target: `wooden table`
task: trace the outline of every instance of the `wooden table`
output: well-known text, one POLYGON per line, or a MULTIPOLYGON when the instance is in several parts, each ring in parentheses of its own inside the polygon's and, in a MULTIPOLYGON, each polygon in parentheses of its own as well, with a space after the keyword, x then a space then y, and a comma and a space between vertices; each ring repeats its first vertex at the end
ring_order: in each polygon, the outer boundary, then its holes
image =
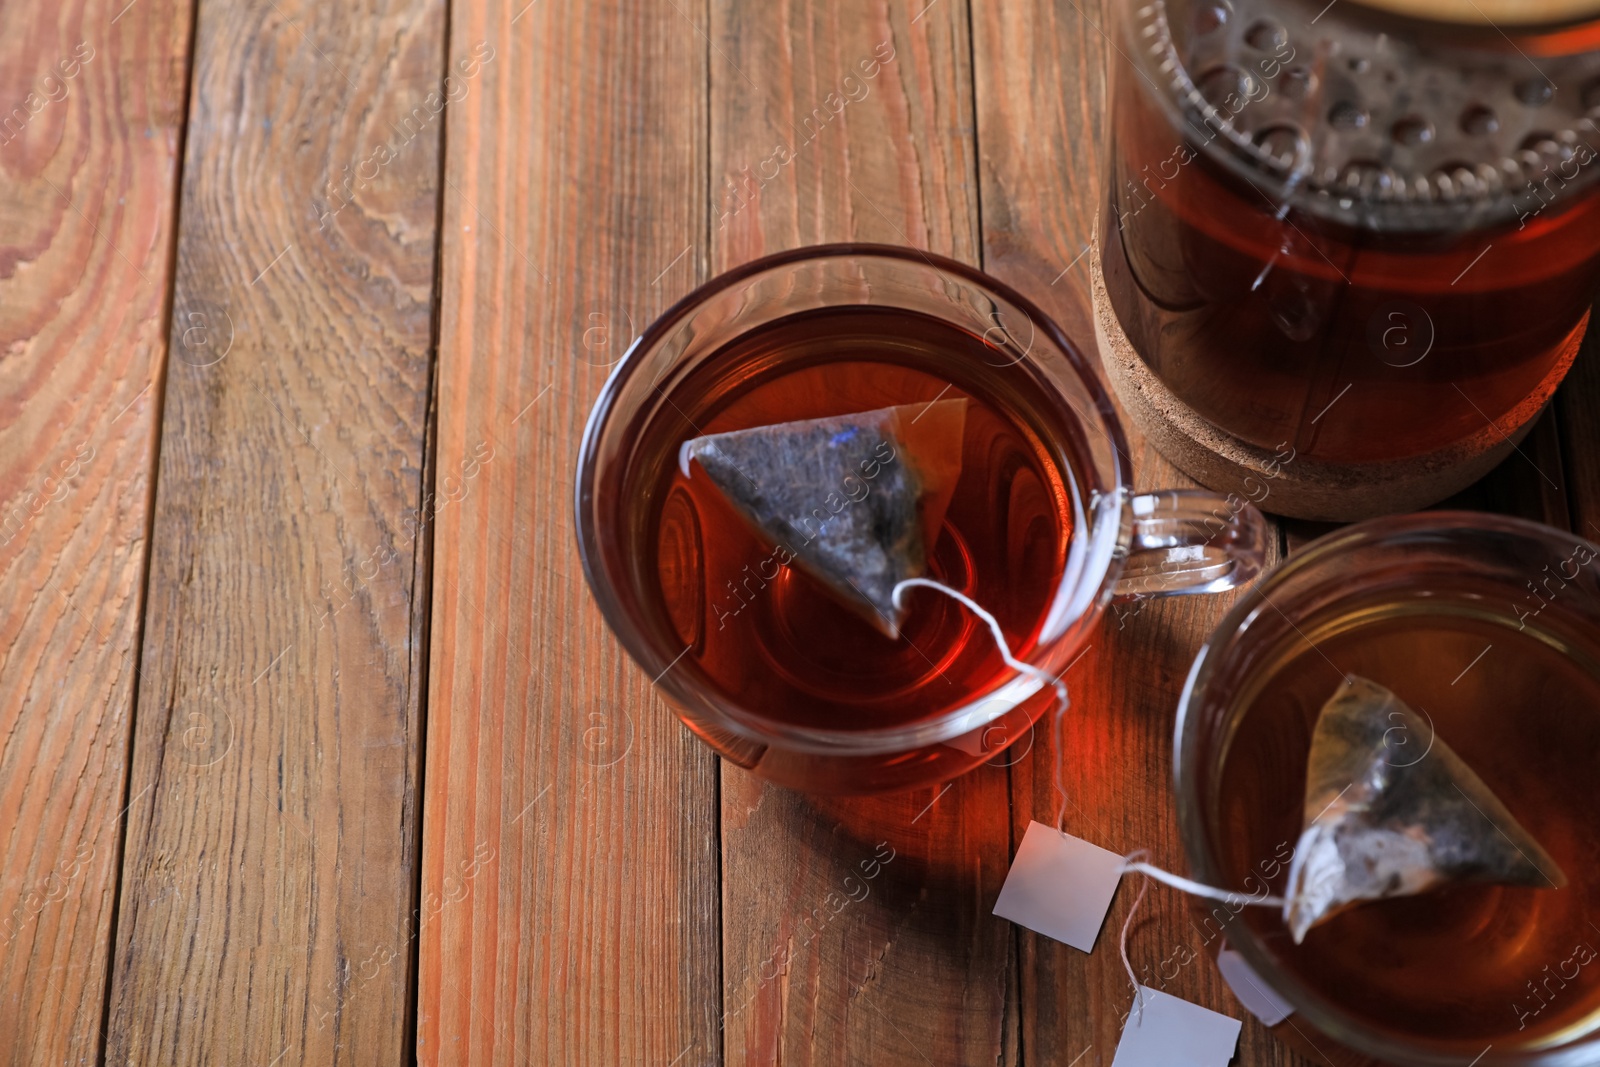
MULTIPOLYGON (((568 504, 581 425, 609 367, 651 318, 701 280, 754 256, 809 243, 856 239, 918 245, 979 265, 1042 303, 1073 336, 1091 338, 1087 259, 1104 153, 1102 5, 1092 0, 821 0, 774 4, 725 0, 197 0, 10 0, 0 7, 0 107, 0 249, 0 1064, 641 1064, 1109 1064, 1131 994, 1111 941, 1133 897, 1125 885, 1092 956, 1022 932, 990 914, 1013 846, 1031 816, 1051 811, 1048 738, 937 791, 865 801, 808 801, 722 765, 677 722, 605 628, 581 577, 568 504), (821 923, 813 914, 852 874, 870 891, 821 923)), ((1182 676, 1227 597, 1177 599, 1109 620, 1074 673, 1064 775, 1085 837, 1183 869, 1170 792, 1170 724, 1182 676)), ((1599 368, 1586 357, 1535 435, 1469 501, 1600 531, 1599 368)), ((1154 888, 1133 929, 1133 958, 1154 963, 1199 940, 1182 897, 1154 888)), ((1204 959, 1167 986, 1202 1005, 1242 1013, 1204 959)), ((1247 1018, 1238 1063, 1304 1062, 1247 1018)), ((1135 441, 1142 483, 1184 484, 1160 456, 1135 441)), ((1307 534, 1280 524, 1279 553, 1307 534)))

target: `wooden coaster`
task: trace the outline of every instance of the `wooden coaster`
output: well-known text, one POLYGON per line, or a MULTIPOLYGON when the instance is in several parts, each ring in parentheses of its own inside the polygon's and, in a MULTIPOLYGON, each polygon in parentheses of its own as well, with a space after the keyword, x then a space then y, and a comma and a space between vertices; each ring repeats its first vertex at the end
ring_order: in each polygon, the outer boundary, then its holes
POLYGON ((1557 25, 1600 16, 1600 5, 1593 0, 1360 0, 1362 5, 1409 17, 1470 26, 1528 26, 1557 25))
POLYGON ((1506 458, 1530 429, 1566 373, 1585 332, 1579 329, 1535 391, 1513 410, 1472 436, 1432 453, 1381 463, 1333 464, 1300 455, 1287 464, 1281 457, 1218 429, 1174 395, 1140 357, 1118 323, 1106 290, 1097 242, 1091 256, 1091 284, 1097 340, 1106 378, 1130 421, 1176 466, 1205 486, 1220 492, 1234 492, 1273 513, 1320 521, 1354 521, 1383 514, 1417 510, 1444 499, 1478 480, 1506 458))

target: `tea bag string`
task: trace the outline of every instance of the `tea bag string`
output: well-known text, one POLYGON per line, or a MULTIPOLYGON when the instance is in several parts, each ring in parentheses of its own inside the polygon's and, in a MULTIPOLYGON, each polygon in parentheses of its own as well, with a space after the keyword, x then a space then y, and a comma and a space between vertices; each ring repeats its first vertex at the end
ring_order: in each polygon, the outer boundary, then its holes
POLYGON ((1048 672, 1018 659, 1014 656, 997 620, 992 614, 966 595, 935 580, 917 577, 903 580, 895 585, 891 593, 892 601, 897 609, 903 607, 902 598, 905 589, 913 587, 931 588, 957 600, 986 623, 1003 661, 1015 671, 1035 678, 1054 688, 1057 698, 1052 725, 1054 750, 1056 754, 1053 779, 1054 789, 1060 798, 1054 823, 1058 831, 1064 832, 1064 822, 1068 800, 1061 778, 1061 721, 1070 704, 1067 687, 1060 677, 1052 677, 1048 672))
MULTIPOLYGON (((923 578, 910 578, 897 583, 892 592, 892 601, 897 608, 903 607, 902 596, 907 588, 922 587, 936 590, 958 601, 986 623, 1003 661, 1015 671, 1034 677, 1054 688, 1057 695, 1053 738, 1055 750, 1054 785, 1060 798, 1055 827, 1062 833, 1068 798, 1061 781, 1061 720, 1070 703, 1065 683, 1041 669, 1016 659, 994 616, 966 595, 934 580, 923 578)), ((1169 872, 1145 862, 1148 850, 1138 849, 1125 856, 1119 872, 1144 874, 1146 878, 1123 924, 1119 947, 1119 954, 1134 990, 1135 1006, 1142 1020, 1143 997, 1128 954, 1127 943, 1133 919, 1149 888, 1149 880, 1154 879, 1188 894, 1229 904, 1284 907, 1284 898, 1272 896, 1258 897, 1207 885, 1169 872)))
POLYGON ((1128 954, 1128 939, 1134 917, 1148 890, 1151 879, 1167 884, 1187 894, 1234 904, 1283 908, 1285 902, 1283 897, 1247 895, 1210 886, 1176 875, 1143 861, 1148 854, 1147 849, 1138 849, 1126 855, 1120 869, 1121 873, 1139 873, 1146 876, 1122 926, 1119 943, 1119 954, 1134 991, 1135 1007, 1142 1021, 1143 995, 1128 954))

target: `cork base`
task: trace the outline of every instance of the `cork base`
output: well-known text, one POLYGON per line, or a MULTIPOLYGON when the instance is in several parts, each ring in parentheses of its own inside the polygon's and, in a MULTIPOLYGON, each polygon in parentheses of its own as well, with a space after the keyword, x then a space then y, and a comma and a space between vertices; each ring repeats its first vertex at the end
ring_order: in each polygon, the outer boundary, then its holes
POLYGON ((1176 466, 1205 486, 1220 492, 1235 492, 1274 513, 1321 521, 1354 521, 1382 514, 1410 511, 1431 505, 1469 486, 1502 462, 1525 436, 1568 370, 1585 331, 1578 330, 1538 388, 1512 411, 1473 436, 1428 454, 1378 463, 1336 464, 1301 456, 1290 460, 1230 435, 1202 417, 1171 392, 1141 359, 1119 324, 1106 291, 1098 245, 1091 254, 1091 283, 1097 342, 1108 383, 1130 421, 1176 466))

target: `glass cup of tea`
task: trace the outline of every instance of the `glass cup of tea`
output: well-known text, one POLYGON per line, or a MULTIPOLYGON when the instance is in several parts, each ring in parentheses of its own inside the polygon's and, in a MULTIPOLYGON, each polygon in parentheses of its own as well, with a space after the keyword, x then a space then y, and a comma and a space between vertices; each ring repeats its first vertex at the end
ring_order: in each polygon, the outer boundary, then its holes
MULTIPOLYGON (((1435 758, 1442 742, 1474 771, 1567 876, 1562 888, 1459 883, 1412 896, 1362 903, 1310 929, 1303 943, 1294 944, 1277 908, 1206 906, 1201 926, 1209 942, 1222 936, 1297 1013, 1300 1035, 1312 1028, 1345 1047, 1398 1067, 1570 1067, 1600 1063, 1600 822, 1595 813, 1594 787, 1600 765, 1600 547, 1580 537, 1523 520, 1484 514, 1437 512, 1373 520, 1328 534, 1269 573, 1242 596, 1199 652, 1182 696, 1176 725, 1175 770, 1179 822, 1193 877, 1209 885, 1282 890, 1303 825, 1308 753, 1319 709, 1351 673, 1393 690, 1426 726, 1386 732, 1381 760, 1398 770, 1435 758)), ((1485 837, 1512 840, 1485 814, 1485 837)))
POLYGON ((678 302, 636 340, 602 389, 585 431, 576 483, 576 526, 586 577, 612 631, 689 727, 726 758, 770 780, 815 793, 878 793, 946 781, 988 760, 1022 736, 1056 697, 1050 684, 1006 665, 988 628, 973 612, 937 590, 911 588, 898 637, 885 636, 738 514, 705 474, 679 464, 684 442, 704 435, 908 405, 907 423, 938 401, 966 398, 958 476, 927 554, 928 576, 970 597, 995 617, 1017 659, 1055 678, 1064 672, 1113 597, 1224 590, 1253 578, 1262 561, 1265 523, 1245 498, 1198 491, 1132 494, 1126 441, 1107 397, 1080 352, 1036 306, 998 281, 953 260, 905 248, 859 244, 807 248, 768 257, 726 272, 678 302))
POLYGON ((1465 487, 1506 457, 1551 396, 1577 353, 1600 277, 1600 4, 1592 0, 1122 0, 1112 64, 1111 141, 1094 290, 1109 381, 1133 421, 1178 466, 1212 488, 1232 488, 1288 447, 1299 457, 1275 489, 1274 510, 1307 518, 1347 520, 1423 507, 1465 487))

